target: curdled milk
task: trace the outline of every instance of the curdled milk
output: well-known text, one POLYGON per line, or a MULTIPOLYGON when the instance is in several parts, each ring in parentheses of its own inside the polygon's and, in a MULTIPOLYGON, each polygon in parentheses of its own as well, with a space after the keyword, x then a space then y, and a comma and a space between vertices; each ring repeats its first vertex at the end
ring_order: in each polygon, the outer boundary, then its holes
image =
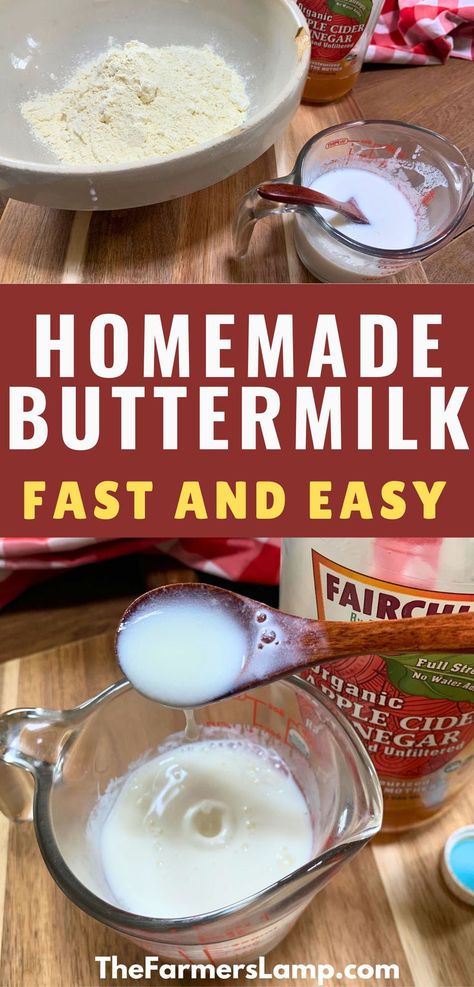
POLYGON ((189 917, 221 909, 257 893, 310 861, 313 850, 313 829, 308 806, 288 767, 277 754, 248 739, 204 739, 163 753, 133 770, 117 784, 118 793, 109 792, 99 801, 91 831, 99 850, 104 873, 114 899, 119 906, 132 913, 159 918, 189 917))
POLYGON ((188 596, 184 602, 177 600, 167 602, 166 597, 158 606, 155 600, 146 602, 122 623, 117 639, 117 652, 121 668, 137 690, 151 699, 174 706, 191 707, 208 702, 210 697, 231 692, 235 687, 247 657, 248 639, 245 629, 220 600, 216 593, 216 598, 192 602, 188 596))

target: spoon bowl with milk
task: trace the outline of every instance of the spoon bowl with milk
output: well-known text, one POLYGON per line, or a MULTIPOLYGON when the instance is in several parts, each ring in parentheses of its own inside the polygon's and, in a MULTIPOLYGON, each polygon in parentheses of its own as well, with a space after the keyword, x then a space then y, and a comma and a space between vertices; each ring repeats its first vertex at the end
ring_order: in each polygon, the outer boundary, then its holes
POLYGON ((236 257, 244 258, 248 251, 255 222, 271 214, 294 213, 294 246, 302 262, 317 279, 328 282, 353 282, 379 280, 393 275, 415 261, 424 259, 445 244, 455 233, 471 201, 473 189, 472 170, 459 149, 432 131, 395 121, 357 121, 329 128, 316 135, 302 149, 291 174, 265 183, 266 199, 262 198, 257 185, 240 203, 234 231, 236 257), (276 198, 284 184, 306 189, 346 204, 353 200, 369 223, 354 222, 353 218, 304 202, 292 203, 287 192, 286 201, 268 202, 268 197, 276 198))
POLYGON ((135 601, 123 616, 116 636, 116 652, 121 669, 137 690, 149 698, 166 705, 187 709, 207 704, 288 675, 311 665, 363 654, 380 654, 391 655, 446 652, 464 654, 474 652, 474 613, 453 614, 393 621, 355 622, 316 621, 289 615, 229 591, 200 583, 167 585, 151 591, 135 601))

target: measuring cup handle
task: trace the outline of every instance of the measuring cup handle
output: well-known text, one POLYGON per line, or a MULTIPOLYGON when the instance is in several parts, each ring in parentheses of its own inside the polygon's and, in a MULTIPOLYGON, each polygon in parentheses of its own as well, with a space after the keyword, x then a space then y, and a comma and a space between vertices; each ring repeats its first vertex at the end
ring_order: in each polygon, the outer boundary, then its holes
POLYGON ((33 710, 15 710, 3 714, 0 718, 0 812, 10 820, 15 822, 26 821, 31 821, 33 817, 34 777, 33 765, 27 752, 22 749, 25 741, 20 739, 24 726, 27 722, 27 715, 33 713, 33 710))
POLYGON ((33 800, 35 781, 42 769, 49 769, 57 762, 62 746, 71 732, 58 712, 30 709, 20 709, 7 712, 0 716, 0 811, 8 818, 14 821, 30 821, 33 816, 33 800))
POLYGON ((29 822, 33 819, 34 781, 33 775, 21 768, 4 762, 0 762, 0 812, 9 820, 15 822, 29 822))
MULTIPOLYGON (((257 190, 259 186, 255 186, 240 201, 234 222, 233 233, 234 257, 239 260, 244 258, 248 251, 255 224, 261 219, 274 214, 281 214, 294 212, 299 208, 293 204, 274 203, 261 197, 257 190)), ((294 184, 295 180, 294 173, 288 176, 276 178, 270 181, 265 180, 265 184, 269 185, 285 183, 294 184)))

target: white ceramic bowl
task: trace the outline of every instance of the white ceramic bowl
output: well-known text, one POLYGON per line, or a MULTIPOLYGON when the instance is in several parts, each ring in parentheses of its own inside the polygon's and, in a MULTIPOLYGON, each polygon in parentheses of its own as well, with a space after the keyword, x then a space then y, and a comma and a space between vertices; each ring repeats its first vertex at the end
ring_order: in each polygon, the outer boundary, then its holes
POLYGON ((306 22, 294 0, 17 0, 0 2, 0 192, 21 200, 65 209, 100 210, 141 206, 185 195, 224 179, 257 158, 276 140, 291 118, 299 103, 308 68, 310 48, 306 22), (251 105, 245 125, 220 138, 176 154, 123 165, 80 166, 62 165, 46 147, 34 139, 20 112, 20 104, 32 94, 58 89, 79 65, 104 51, 111 41, 120 45, 134 38, 154 46, 177 44, 197 46, 210 44, 245 77, 251 105))

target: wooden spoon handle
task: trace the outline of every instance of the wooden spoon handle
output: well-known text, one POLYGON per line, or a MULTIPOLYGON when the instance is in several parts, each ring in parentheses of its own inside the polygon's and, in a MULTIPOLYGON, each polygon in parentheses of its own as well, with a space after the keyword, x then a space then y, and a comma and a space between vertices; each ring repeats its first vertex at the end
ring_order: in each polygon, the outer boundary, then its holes
POLYGON ((474 612, 452 615, 439 615, 398 620, 363 621, 357 622, 328 622, 312 630, 309 622, 301 637, 302 646, 309 651, 314 648, 315 662, 352 656, 374 654, 390 655, 416 653, 439 653, 468 654, 474 653, 474 612))
POLYGON ((356 202, 352 199, 342 202, 313 189, 288 183, 279 183, 272 182, 261 184, 256 191, 262 198, 287 204, 316 206, 330 209, 341 214, 350 220, 367 225, 368 220, 358 207, 356 202))

